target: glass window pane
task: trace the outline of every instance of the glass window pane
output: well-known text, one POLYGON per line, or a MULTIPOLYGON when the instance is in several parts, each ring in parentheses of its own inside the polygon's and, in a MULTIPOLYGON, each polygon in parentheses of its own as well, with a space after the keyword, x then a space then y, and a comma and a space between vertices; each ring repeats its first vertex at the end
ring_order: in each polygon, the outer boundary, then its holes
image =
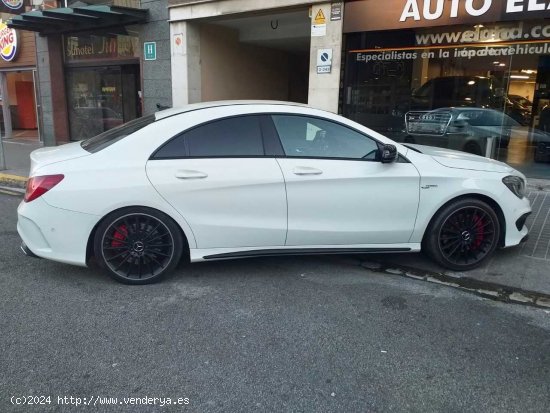
POLYGON ((293 157, 314 157, 363 159, 376 160, 378 152, 378 145, 374 140, 358 132, 339 124, 317 118, 291 115, 273 115, 272 117, 286 155, 293 157))
POLYGON ((263 156, 264 152, 260 124, 260 118, 256 116, 242 116, 215 121, 195 128, 184 133, 164 145, 154 156, 158 159, 165 159, 189 156, 194 157, 253 156, 263 156))
POLYGON ((107 147, 129 135, 147 126, 155 121, 155 115, 151 115, 136 119, 125 124, 109 130, 81 142, 82 148, 93 153, 97 152, 107 147))
POLYGON ((417 27, 401 30, 371 31, 348 33, 346 37, 346 59, 341 111, 344 115, 399 142, 443 147, 494 158, 508 163, 531 177, 550 177, 550 144, 545 146, 550 140, 548 116, 550 105, 550 29, 547 20, 526 19, 522 21, 483 22, 473 25, 465 24, 417 27))

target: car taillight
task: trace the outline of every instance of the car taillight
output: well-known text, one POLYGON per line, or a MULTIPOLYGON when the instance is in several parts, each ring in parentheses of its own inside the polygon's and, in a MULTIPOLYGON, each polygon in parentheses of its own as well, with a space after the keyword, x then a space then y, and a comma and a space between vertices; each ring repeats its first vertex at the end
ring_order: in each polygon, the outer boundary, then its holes
POLYGON ((26 192, 24 198, 24 202, 30 202, 37 198, 41 196, 51 189, 64 179, 64 175, 60 174, 56 175, 52 175, 38 176, 32 177, 27 181, 26 192))

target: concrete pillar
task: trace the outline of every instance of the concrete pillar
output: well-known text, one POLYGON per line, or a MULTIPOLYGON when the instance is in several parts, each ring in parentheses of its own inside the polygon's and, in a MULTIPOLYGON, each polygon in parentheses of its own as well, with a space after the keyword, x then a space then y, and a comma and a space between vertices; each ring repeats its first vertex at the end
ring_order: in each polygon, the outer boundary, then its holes
POLYGON ((191 103, 200 102, 202 97, 201 88, 200 43, 200 32, 198 24, 187 21, 178 21, 170 24, 171 49, 172 93, 174 108, 191 103))
POLYGON ((342 43, 343 11, 341 20, 330 21, 331 3, 322 3, 312 5, 312 24, 320 8, 322 10, 326 21, 326 34, 322 36, 311 36, 310 57, 308 104, 313 107, 329 111, 334 113, 338 113, 338 105, 340 86, 341 55, 342 43), (330 73, 317 73, 317 54, 319 49, 332 49, 332 67, 330 73))
POLYGON ((7 82, 7 77, 5 72, 0 72, 0 89, 2 93, 2 106, 4 125, 4 138, 8 139, 12 138, 12 123, 10 107, 9 102, 9 94, 7 82))
POLYGON ((169 13, 166 5, 166 1, 150 0, 141 0, 141 8, 149 11, 146 24, 141 25, 139 29, 139 38, 142 51, 144 42, 156 42, 157 50, 157 60, 141 60, 142 77, 142 94, 143 116, 157 111, 157 104, 164 106, 172 106, 171 65, 171 59, 169 25, 169 13))
POLYGON ((64 72, 63 61, 63 51, 61 37, 59 35, 44 37, 37 34, 35 37, 36 41, 37 55, 37 70, 39 85, 39 100, 41 104, 42 127, 41 135, 44 146, 54 146, 59 143, 67 142, 69 139, 69 131, 64 72))

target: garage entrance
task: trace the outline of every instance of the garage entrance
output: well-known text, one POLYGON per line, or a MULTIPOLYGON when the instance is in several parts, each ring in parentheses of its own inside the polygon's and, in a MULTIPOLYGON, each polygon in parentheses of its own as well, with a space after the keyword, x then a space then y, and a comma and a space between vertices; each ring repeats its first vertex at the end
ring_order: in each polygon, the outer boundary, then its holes
POLYGON ((200 37, 200 69, 201 101, 233 99, 267 99, 291 101, 307 103, 308 94, 310 40, 310 20, 308 7, 266 14, 239 15, 238 17, 226 17, 201 22, 198 29, 200 37))

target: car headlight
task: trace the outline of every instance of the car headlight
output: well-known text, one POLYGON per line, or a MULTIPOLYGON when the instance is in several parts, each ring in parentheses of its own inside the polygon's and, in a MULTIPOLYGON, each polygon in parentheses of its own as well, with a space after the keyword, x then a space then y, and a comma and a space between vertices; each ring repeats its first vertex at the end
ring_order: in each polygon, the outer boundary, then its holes
POLYGON ((525 180, 518 176, 507 176, 502 179, 502 181, 518 198, 522 199, 525 195, 525 180))

